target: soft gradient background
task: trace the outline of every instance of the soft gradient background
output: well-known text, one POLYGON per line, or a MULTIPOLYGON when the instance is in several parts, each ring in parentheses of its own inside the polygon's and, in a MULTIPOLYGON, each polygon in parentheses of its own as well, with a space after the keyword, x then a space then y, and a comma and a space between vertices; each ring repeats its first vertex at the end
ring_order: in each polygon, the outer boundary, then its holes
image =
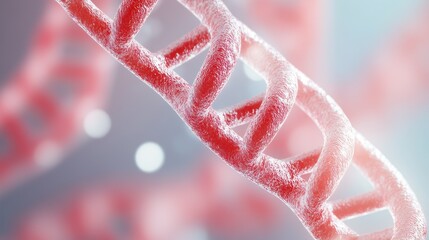
MULTIPOLYGON (((10 234, 28 212, 90 184, 127 179, 137 179, 146 185, 174 176, 185 176, 202 161, 215 161, 207 148, 195 138, 175 112, 152 90, 140 81, 119 64, 115 64, 114 81, 106 110, 112 121, 112 127, 110 133, 102 139, 81 141, 65 158, 57 167, 13 189, 0 198, 0 236, 10 234), (137 147, 147 141, 157 142, 165 151, 165 163, 158 172, 149 174, 141 172, 135 165, 134 157, 137 147)), ((329 19, 328 46, 329 86, 335 85, 342 86, 349 84, 348 79, 363 68, 373 54, 384 43, 390 41, 389 36, 423 4, 424 0, 376 0, 346 1, 334 0, 327 6, 329 19)), ((427 161, 429 157, 429 119, 428 94, 422 101, 394 111, 388 115, 372 116, 364 122, 354 123, 361 132, 381 150, 404 176, 416 194, 427 216, 429 216, 429 195, 427 189, 429 165, 427 161), (388 122, 387 132, 385 126, 388 122)), ((0 5, 0 87, 5 87, 9 76, 18 69, 29 47, 30 42, 47 1, 3 0, 0 5)), ((175 1, 164 0, 150 17, 147 24, 138 36, 139 40, 151 50, 159 49, 181 36, 199 23, 188 11, 175 1)), ((231 82, 216 103, 216 107, 222 107, 257 94, 264 90, 264 83, 247 80, 241 62, 233 74, 231 82)), ((285 206, 277 225, 251 236, 241 236, 240 239, 310 239, 309 235, 292 213, 285 206)), ((366 232, 388 226, 392 223, 386 211, 362 218, 346 222, 358 232, 366 232)), ((235 15, 264 36, 264 29, 254 22, 244 6, 247 1, 231 1, 226 2, 235 15)), ((186 79, 193 80, 204 56, 200 56, 178 68, 177 72, 186 79)), ((339 191, 347 192, 354 188, 366 189, 369 185, 355 173, 351 173, 353 177, 346 178, 339 191)), ((197 240, 237 239, 237 236, 221 236, 207 228, 207 232, 197 240)), ((268 198, 274 198, 268 194, 262 193, 268 198)))

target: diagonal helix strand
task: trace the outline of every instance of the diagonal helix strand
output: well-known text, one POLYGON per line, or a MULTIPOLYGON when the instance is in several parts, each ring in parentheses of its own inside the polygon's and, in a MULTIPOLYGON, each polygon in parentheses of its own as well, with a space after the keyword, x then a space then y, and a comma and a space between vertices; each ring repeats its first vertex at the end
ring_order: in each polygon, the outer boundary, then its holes
POLYGON ((235 169, 282 200, 291 207, 315 239, 355 239, 359 237, 340 220, 387 207, 393 216, 394 224, 393 228, 360 237, 368 239, 423 239, 426 234, 426 223, 420 207, 412 191, 399 173, 380 152, 355 131, 338 105, 325 92, 287 61, 243 24, 234 18, 221 1, 179 0, 182 4, 198 17, 202 25, 166 49, 154 54, 137 42, 134 38, 155 5, 157 0, 123 0, 114 21, 110 19, 90 1, 76 0, 57 0, 78 24, 121 63, 160 94, 206 145, 235 169), (276 159, 263 153, 283 123, 295 102, 314 121, 323 134, 324 144, 321 150, 304 154, 288 161, 276 159), (215 111, 211 106, 228 79, 239 58, 263 76, 267 83, 265 96, 256 98, 225 111, 215 111), (352 160, 365 173, 375 186, 373 193, 329 204, 328 199, 336 188, 352 160), (171 67, 181 64, 198 54, 210 44, 208 55, 192 86, 174 72, 171 67), (249 123, 247 131, 243 137, 235 133, 231 127, 249 123), (308 180, 302 179, 302 173, 312 173, 308 180))
POLYGON ((87 35, 67 21, 67 17, 62 17, 62 9, 56 4, 52 3, 48 5, 47 12, 32 43, 31 50, 20 70, 9 80, 9 84, 1 90, 0 99, 0 130, 3 131, 10 143, 10 149, 4 153, 0 155, 0 194, 26 179, 28 175, 33 175, 40 172, 44 168, 53 167, 60 156, 47 156, 37 157, 38 153, 45 151, 59 153, 70 144, 79 131, 81 123, 85 115, 90 110, 101 105, 104 100, 108 86, 109 72, 104 69, 110 64, 105 53, 89 41, 87 35), (33 111, 39 114, 44 123, 40 134, 32 135, 21 116, 25 111, 33 111), (56 84, 66 86, 71 90, 75 90, 69 104, 65 108, 56 96, 48 90, 56 84), (67 43, 77 52, 89 51, 84 55, 66 53, 67 43))

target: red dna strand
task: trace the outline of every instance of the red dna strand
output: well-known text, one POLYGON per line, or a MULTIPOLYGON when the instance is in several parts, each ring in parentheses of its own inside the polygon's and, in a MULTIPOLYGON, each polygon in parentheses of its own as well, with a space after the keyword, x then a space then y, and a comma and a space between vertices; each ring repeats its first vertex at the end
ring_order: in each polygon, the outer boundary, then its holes
POLYGON ((36 211, 26 217, 18 227, 15 235, 10 239, 24 240, 91 239, 127 239, 134 240, 205 239, 190 236, 203 235, 208 230, 227 236, 250 236, 249 234, 268 228, 279 218, 279 208, 281 204, 273 204, 274 199, 267 200, 255 186, 246 184, 240 177, 232 171, 212 162, 186 174, 185 178, 166 179, 150 183, 146 182, 142 185, 129 180, 88 187, 87 186, 68 196, 65 201, 58 204, 48 203, 47 208, 38 206, 36 211))
MULTIPOLYGON (((429 44, 429 32, 425 24, 429 19, 428 11, 429 5, 424 4, 411 19, 404 22, 382 43, 366 66, 352 77, 346 76, 347 84, 333 84, 329 82, 323 81, 337 101, 341 102, 342 107, 351 121, 357 123, 364 123, 370 121, 378 130, 387 128, 389 124, 381 121, 377 124, 375 119, 388 118, 399 111, 424 103, 427 95, 429 74, 428 70, 429 44)), ((289 1, 283 2, 272 0, 265 1, 253 0, 246 3, 249 12, 257 24, 263 27, 276 43, 283 54, 307 73, 325 79, 324 73, 312 70, 321 68, 324 64, 319 56, 324 34, 328 30, 323 17, 327 9, 328 2, 319 0, 313 1, 289 1), (287 34, 278 33, 282 27, 286 30, 287 34), (289 31, 292 36, 293 41, 289 40, 289 31), (312 20, 321 17, 317 22, 312 20)), ((304 122, 302 118, 295 119, 293 115, 288 123, 294 128, 283 128, 269 148, 277 152, 296 152, 303 148, 308 149, 309 143, 307 139, 314 139, 314 137, 303 137, 304 141, 289 141, 294 135, 316 133, 318 129, 312 129, 311 121, 304 122), (285 147, 285 141, 289 142, 285 147)))
MULTIPOLYGON (((109 71, 105 69, 112 63, 107 54, 91 41, 83 31, 67 20, 58 4, 49 4, 36 36, 32 43, 32 47, 21 69, 8 81, 8 85, 0 91, 0 133, 6 142, 0 143, 6 148, 0 150, 0 187, 3 191, 45 168, 52 167, 61 156, 62 152, 80 131, 83 119, 89 111, 101 106, 104 101, 109 83, 109 71), (29 121, 33 115, 33 122, 29 121), (29 116, 25 114, 34 114, 29 116)), ((107 6, 107 1, 102 4, 107 6)))
POLYGON ((294 67, 243 24, 233 17, 221 1, 207 1, 185 0, 179 1, 200 19, 202 24, 180 40, 158 53, 152 53, 135 41, 134 37, 155 5, 155 0, 142 1, 132 0, 123 1, 113 21, 89 1, 57 0, 78 24, 121 63, 160 94, 206 145, 235 169, 285 202, 297 215, 315 239, 355 239, 360 237, 340 220, 387 207, 392 214, 394 226, 389 229, 363 236, 369 239, 423 239, 426 234, 426 224, 421 208, 409 186, 400 174, 374 146, 352 128, 347 118, 333 99, 302 73, 294 67), (324 142, 322 149, 284 160, 276 159, 263 153, 277 132, 295 103, 314 121, 323 134, 324 142), (239 58, 263 76, 267 83, 267 89, 264 97, 258 97, 225 111, 216 111, 211 106, 228 79, 239 58), (352 159, 371 181, 375 188, 373 192, 336 203, 327 202, 338 185, 352 159), (172 68, 188 60, 203 50, 210 42, 210 48, 207 57, 192 86, 174 72, 172 68), (244 136, 237 135, 232 128, 244 124, 249 124, 244 136), (311 173, 307 181, 302 176, 311 173))
MULTIPOLYGON (((329 1, 321 0, 299 1, 251 0, 246 2, 243 6, 251 17, 252 23, 262 27, 260 30, 265 31, 274 42, 278 50, 291 62, 299 69, 311 78, 317 78, 319 83, 321 82, 326 86, 326 81, 327 68, 324 64, 324 47, 326 35, 326 12, 322 10, 329 8, 329 1)), ((321 144, 320 136, 318 136, 319 129, 313 126, 315 124, 304 115, 298 112, 299 115, 293 113, 288 118, 288 128, 282 128, 268 148, 267 151, 276 156, 282 156, 296 154, 308 150, 310 146, 317 146, 321 144), (299 136, 299 140, 295 138, 299 136)))

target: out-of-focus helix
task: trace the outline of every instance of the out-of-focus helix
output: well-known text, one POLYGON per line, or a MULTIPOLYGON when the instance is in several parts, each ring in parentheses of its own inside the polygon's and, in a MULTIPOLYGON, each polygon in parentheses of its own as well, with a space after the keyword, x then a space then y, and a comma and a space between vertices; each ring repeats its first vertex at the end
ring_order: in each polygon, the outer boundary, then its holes
MULTIPOLYGON (((0 184, 1 192, 45 168, 53 167, 64 150, 81 130, 83 119, 88 112, 102 105, 109 85, 109 67, 112 63, 108 55, 92 42, 84 32, 73 24, 66 18, 57 4, 49 3, 48 7, 32 45, 31 50, 20 70, 8 81, 8 85, 0 91, 0 133, 2 133, 2 149, 0 149, 0 184)), ((107 1, 100 1, 107 7, 107 1)))
POLYGON ((66 202, 47 203, 47 208, 39 208, 27 217, 17 229, 13 239, 20 240, 94 239, 164 240, 179 239, 205 239, 206 231, 212 231, 227 236, 248 236, 262 229, 269 229, 279 218, 279 208, 282 204, 273 204, 274 199, 269 200, 254 186, 245 184, 244 180, 230 169, 226 169, 214 161, 189 173, 182 179, 171 179, 149 183, 140 184, 132 183, 129 179, 125 182, 107 183, 91 188, 80 189, 77 194, 68 195, 66 202))
POLYGON ((429 30, 426 25, 429 20, 429 2, 423 2, 421 7, 414 16, 407 21, 396 31, 392 33, 387 43, 381 44, 380 49, 373 57, 371 63, 366 69, 356 76, 357 81, 353 81, 347 88, 339 90, 338 96, 343 98, 347 94, 355 91, 357 96, 361 96, 360 100, 350 101, 344 100, 351 113, 353 109, 361 110, 361 114, 371 114, 383 112, 391 112, 399 108, 406 108, 415 104, 422 104, 423 100, 427 100, 429 85, 429 30))
POLYGON ((322 69, 327 67, 322 65, 325 62, 323 56, 323 48, 326 41, 326 11, 322 11, 328 9, 329 1, 325 0, 295 1, 255 0, 249 0, 244 6, 250 14, 252 21, 259 26, 263 26, 263 28, 275 42, 278 50, 297 67, 311 77, 322 77, 322 69))
MULTIPOLYGON (((392 111, 392 105, 395 108, 407 106, 420 101, 426 96, 429 82, 429 31, 426 25, 429 19, 429 4, 422 2, 422 6, 412 18, 389 35, 388 40, 382 42, 376 52, 366 66, 347 81, 347 85, 341 84, 329 87, 333 95, 344 104, 343 108, 351 120, 359 115, 364 116, 387 113, 392 111), (359 97, 351 98, 350 95, 359 97)), ((324 16, 330 1, 322 0, 284 2, 272 0, 251 0, 246 5, 252 18, 256 24, 263 27, 279 47, 282 53, 286 56, 300 68, 310 72, 310 76, 322 77, 320 72, 316 72, 312 69, 321 69, 323 62, 320 55, 325 36, 323 33, 329 31, 325 22, 329 20, 324 16), (282 28, 287 31, 279 33, 282 28)))
POLYGON ((332 98, 264 42, 243 24, 234 18, 221 1, 180 0, 203 23, 182 39, 158 53, 152 53, 133 39, 155 5, 156 0, 127 0, 123 1, 113 21, 89 1, 75 0, 57 0, 77 23, 120 62, 159 93, 175 110, 207 146, 234 168, 278 197, 291 207, 312 235, 318 239, 355 239, 360 237, 340 220, 387 207, 393 216, 394 224, 393 228, 363 236, 369 239, 423 239, 426 234, 426 223, 420 207, 413 193, 398 171, 391 166, 384 156, 352 128, 347 118, 332 98), (283 160, 276 159, 263 153, 277 132, 295 103, 312 118, 323 134, 324 142, 322 149, 283 160), (228 79, 239 57, 267 80, 266 96, 258 97, 226 111, 216 111, 211 106, 228 79), (352 159, 374 184, 375 191, 336 203, 329 203, 328 199, 337 187, 352 159), (210 49, 202 68, 192 87, 171 69, 188 60, 203 50, 210 42, 210 49), (236 134, 232 127, 249 123, 248 129, 243 137, 236 134), (307 181, 301 176, 311 173, 307 181))

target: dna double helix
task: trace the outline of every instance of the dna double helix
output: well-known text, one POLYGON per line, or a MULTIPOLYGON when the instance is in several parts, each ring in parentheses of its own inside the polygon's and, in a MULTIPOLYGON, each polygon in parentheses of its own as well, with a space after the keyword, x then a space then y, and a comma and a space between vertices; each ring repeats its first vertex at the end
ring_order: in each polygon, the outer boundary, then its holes
MULTIPOLYGON (((104 103, 109 84, 110 66, 112 62, 106 54, 88 39, 88 36, 73 24, 63 15, 60 7, 54 3, 50 3, 31 46, 30 51, 19 71, 8 81, 8 85, 1 90, 0 99, 0 132, 3 138, 2 146, 8 146, 0 150, 0 183, 1 193, 44 169, 53 167, 81 130, 84 117, 92 110, 101 107, 104 103)), ((109 3, 105 1, 102 6, 107 7, 109 3)))
POLYGON ((80 26, 121 63, 161 95, 204 143, 235 169, 279 198, 291 207, 315 239, 354 239, 360 237, 371 239, 423 239, 426 234, 426 223, 420 207, 412 191, 400 174, 379 151, 354 130, 338 105, 321 89, 231 14, 221 1, 207 1, 185 0, 179 1, 199 18, 202 24, 181 39, 164 50, 152 53, 137 42, 134 37, 157 2, 153 0, 142 1, 132 0, 123 1, 114 20, 110 19, 90 1, 76 0, 57 0, 80 26), (271 141, 295 104, 312 119, 322 132, 324 139, 323 147, 319 150, 282 160, 264 154, 264 150, 271 141), (211 106, 227 81, 239 58, 264 77, 267 83, 265 96, 255 98, 225 111, 214 110, 211 106), (352 162, 363 171, 374 185, 373 192, 334 203, 327 201, 338 185, 346 170, 352 162), (394 227, 364 236, 358 236, 340 220, 371 212, 384 207, 388 208, 393 217, 394 227), (208 55, 192 86, 173 71, 173 67, 182 64, 202 51, 210 44, 208 55), (249 124, 243 137, 235 133, 233 127, 249 124), (311 174, 307 179, 302 176, 307 173, 311 174))

